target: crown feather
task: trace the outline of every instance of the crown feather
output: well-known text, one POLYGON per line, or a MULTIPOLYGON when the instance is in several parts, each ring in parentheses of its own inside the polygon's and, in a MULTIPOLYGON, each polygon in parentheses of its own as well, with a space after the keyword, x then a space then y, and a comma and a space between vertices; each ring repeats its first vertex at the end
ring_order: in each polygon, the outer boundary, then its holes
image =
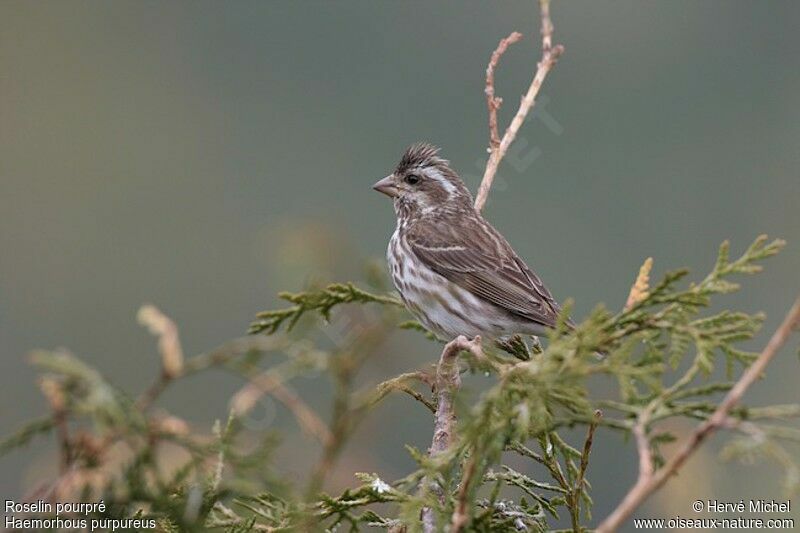
POLYGON ((401 174, 413 168, 443 165, 447 166, 450 162, 438 156, 440 148, 428 143, 420 142, 412 145, 406 149, 399 163, 395 172, 401 174))

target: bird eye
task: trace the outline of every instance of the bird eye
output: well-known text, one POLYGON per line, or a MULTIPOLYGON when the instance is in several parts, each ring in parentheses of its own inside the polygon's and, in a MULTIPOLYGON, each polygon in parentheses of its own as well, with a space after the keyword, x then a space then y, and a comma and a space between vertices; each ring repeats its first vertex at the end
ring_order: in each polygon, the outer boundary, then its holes
POLYGON ((405 182, 411 185, 413 185, 417 184, 420 180, 419 176, 413 174, 409 174, 409 175, 405 177, 405 182))

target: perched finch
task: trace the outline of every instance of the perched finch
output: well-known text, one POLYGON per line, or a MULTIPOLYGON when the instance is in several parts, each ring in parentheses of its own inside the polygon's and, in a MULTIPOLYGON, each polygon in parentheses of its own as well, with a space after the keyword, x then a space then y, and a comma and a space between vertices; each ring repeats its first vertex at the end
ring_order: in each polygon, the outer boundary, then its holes
POLYGON ((478 335, 494 339, 516 334, 540 335, 555 327, 560 308, 540 279, 518 256, 503 236, 474 208, 472 195, 448 162, 438 156, 438 148, 427 144, 415 144, 407 149, 393 173, 374 184, 374 189, 392 198, 397 218, 396 229, 389 242, 387 257, 393 281, 406 306, 427 329, 446 341, 462 335, 472 338, 478 335))

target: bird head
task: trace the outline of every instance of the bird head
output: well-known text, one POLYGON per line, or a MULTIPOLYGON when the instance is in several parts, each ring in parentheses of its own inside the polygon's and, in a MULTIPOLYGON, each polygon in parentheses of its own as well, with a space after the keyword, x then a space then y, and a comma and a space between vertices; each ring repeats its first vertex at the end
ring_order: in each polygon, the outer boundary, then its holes
POLYGON ((439 149, 429 144, 419 143, 413 145, 406 150, 393 173, 374 184, 374 189, 394 199, 395 205, 398 211, 413 211, 425 213, 443 209, 451 209, 471 207, 472 197, 464 183, 450 167, 448 161, 438 156, 439 149))

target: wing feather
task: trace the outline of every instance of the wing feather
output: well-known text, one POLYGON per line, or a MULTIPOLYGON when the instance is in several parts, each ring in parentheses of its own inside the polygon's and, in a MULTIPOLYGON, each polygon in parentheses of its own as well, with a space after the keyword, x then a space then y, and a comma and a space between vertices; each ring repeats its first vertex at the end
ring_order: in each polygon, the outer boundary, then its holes
POLYGON ((472 217, 460 218, 457 223, 415 224, 408 229, 407 242, 416 256, 427 266, 447 279, 479 297, 520 317, 548 327, 555 327, 560 308, 540 279, 525 264, 516 254, 507 242, 493 227, 483 220, 472 217))

